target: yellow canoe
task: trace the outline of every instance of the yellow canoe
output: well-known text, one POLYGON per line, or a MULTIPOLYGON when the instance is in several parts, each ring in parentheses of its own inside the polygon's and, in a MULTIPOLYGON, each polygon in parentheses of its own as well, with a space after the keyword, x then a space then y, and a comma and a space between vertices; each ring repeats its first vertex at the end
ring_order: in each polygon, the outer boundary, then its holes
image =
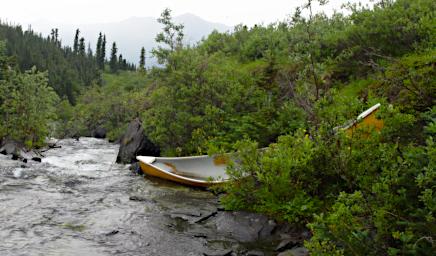
MULTIPOLYGON (((138 156, 135 158, 139 161, 142 172, 148 175, 153 176, 187 185, 199 187, 204 187, 225 182, 229 178, 226 173, 226 169, 228 162, 228 155, 210 156, 203 156, 177 157, 162 157, 138 156)), ((345 130, 349 135, 353 133, 354 130, 362 126, 374 126, 376 131, 380 131, 383 126, 383 120, 376 119, 376 113, 381 104, 377 104, 362 113, 354 120, 349 124, 335 128, 336 131, 340 129, 345 130)))
POLYGON ((228 161, 225 156, 206 156, 176 157, 161 157, 139 156, 136 157, 140 164, 142 172, 146 174, 187 185, 199 187, 205 187, 225 182, 228 178, 226 171, 228 161))
MULTIPOLYGON (((382 104, 378 103, 373 106, 360 114, 355 120, 343 128, 347 133, 348 135, 352 135, 352 134, 356 129, 364 127, 372 127, 375 131, 380 132, 384 125, 384 121, 376 118, 376 114, 382 104)), ((365 135, 369 137, 369 134, 365 135)))

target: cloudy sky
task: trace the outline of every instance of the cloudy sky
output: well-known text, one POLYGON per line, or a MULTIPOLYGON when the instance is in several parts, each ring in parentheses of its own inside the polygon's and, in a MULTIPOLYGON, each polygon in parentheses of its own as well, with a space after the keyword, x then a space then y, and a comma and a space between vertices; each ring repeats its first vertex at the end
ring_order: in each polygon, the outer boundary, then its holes
MULTIPOLYGON (((186 13, 191 13, 201 17, 206 20, 225 24, 231 26, 241 23, 249 25, 253 25, 257 23, 263 23, 267 24, 278 20, 282 20, 294 10, 296 6, 302 5, 303 0, 189 0, 79 0, 14 0, 10 1, 2 1, 0 9, 0 19, 24 25, 35 22, 46 21, 69 24, 84 24, 120 21, 134 16, 139 17, 157 17, 166 6, 172 9, 174 16, 186 13)), ((367 3, 372 0, 330 0, 329 5, 323 8, 327 13, 331 13, 333 9, 339 9, 342 4, 349 1, 367 3)))

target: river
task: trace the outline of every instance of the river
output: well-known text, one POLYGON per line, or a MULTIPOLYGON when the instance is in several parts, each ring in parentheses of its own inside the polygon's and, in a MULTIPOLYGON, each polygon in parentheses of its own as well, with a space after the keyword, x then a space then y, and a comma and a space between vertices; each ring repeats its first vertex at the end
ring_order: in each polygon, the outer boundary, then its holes
POLYGON ((247 255, 248 249, 264 251, 265 255, 271 255, 272 243, 246 243, 234 238, 230 232, 224 233, 208 217, 216 215, 219 208, 217 197, 210 192, 177 185, 157 179, 144 178, 131 172, 126 165, 114 164, 119 146, 95 138, 82 138, 78 141, 71 139, 61 140, 58 144, 61 148, 47 150, 41 163, 30 161, 26 163, 11 160, 10 156, 0 155, 0 256, 15 255, 159 255, 247 255))

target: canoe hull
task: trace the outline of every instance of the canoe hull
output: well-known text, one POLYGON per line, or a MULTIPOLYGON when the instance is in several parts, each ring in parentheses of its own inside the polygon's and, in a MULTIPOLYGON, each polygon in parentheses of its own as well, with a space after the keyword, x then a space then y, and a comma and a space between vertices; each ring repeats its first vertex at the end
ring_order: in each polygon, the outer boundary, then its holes
MULTIPOLYGON (((212 185, 216 185, 225 182, 225 180, 208 180, 204 178, 195 178, 191 176, 185 176, 180 172, 176 171, 177 169, 175 165, 177 165, 178 161, 185 162, 182 158, 160 158, 160 161, 153 157, 146 157, 140 156, 136 158, 138 159, 140 164, 141 170, 144 174, 156 177, 186 185, 190 186, 199 187, 208 187, 212 185), (162 159, 171 159, 173 164, 168 163, 168 161, 162 161, 162 159), (171 168, 162 168, 162 162, 164 162, 166 166, 171 168)), ((203 161, 207 159, 207 157, 198 157, 193 159, 189 159, 189 161, 193 162, 198 164, 191 167, 196 168, 204 169, 205 171, 210 170, 211 166, 212 166, 200 161, 203 161)), ((215 169, 221 170, 225 173, 225 163, 214 163, 212 168, 212 169, 217 168, 215 169)), ((212 160, 216 162, 216 158, 212 160)))

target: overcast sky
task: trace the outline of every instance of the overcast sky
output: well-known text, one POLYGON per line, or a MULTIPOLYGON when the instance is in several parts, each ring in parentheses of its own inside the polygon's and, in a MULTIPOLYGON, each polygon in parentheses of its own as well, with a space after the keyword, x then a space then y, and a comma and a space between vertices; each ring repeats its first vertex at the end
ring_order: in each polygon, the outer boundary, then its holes
MULTIPOLYGON (((35 21, 48 21, 57 23, 74 24, 84 24, 120 21, 134 16, 139 17, 158 17, 163 9, 167 7, 173 10, 173 15, 175 16, 186 13, 192 13, 206 20, 225 24, 231 26, 241 23, 248 25, 253 25, 257 23, 263 23, 268 24, 285 18, 298 6, 304 1, 300 0, 189 0, 78 0, 2 0, 0 6, 0 19, 20 24, 24 26, 35 21)), ((354 2, 360 2, 357 0, 330 0, 329 4, 325 9, 326 13, 331 13, 333 9, 339 9, 342 4, 349 1, 354 2)), ((370 0, 359 0, 362 2, 367 4, 370 0)))

